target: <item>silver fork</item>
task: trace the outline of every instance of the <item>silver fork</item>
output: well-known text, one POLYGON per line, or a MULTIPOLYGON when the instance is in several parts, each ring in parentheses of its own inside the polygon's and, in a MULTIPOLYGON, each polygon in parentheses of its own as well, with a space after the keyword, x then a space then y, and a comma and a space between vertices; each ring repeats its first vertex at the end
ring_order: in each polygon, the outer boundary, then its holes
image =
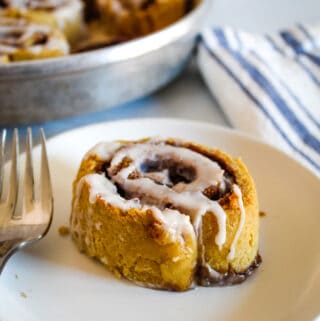
POLYGON ((52 221, 53 209, 53 203, 52 190, 44 132, 40 128, 41 145, 42 149, 41 154, 40 194, 37 200, 35 197, 35 189, 32 158, 32 136, 31 129, 28 127, 26 141, 26 159, 24 181, 22 195, 18 195, 19 187, 19 163, 18 159, 19 149, 19 144, 18 129, 14 130, 12 142, 12 149, 10 179, 7 196, 4 200, 3 195, 5 151, 6 131, 2 130, 0 145, 0 275, 9 257, 18 250, 44 237, 48 230, 52 221), (22 209, 17 209, 17 203, 20 196, 22 200, 22 209))

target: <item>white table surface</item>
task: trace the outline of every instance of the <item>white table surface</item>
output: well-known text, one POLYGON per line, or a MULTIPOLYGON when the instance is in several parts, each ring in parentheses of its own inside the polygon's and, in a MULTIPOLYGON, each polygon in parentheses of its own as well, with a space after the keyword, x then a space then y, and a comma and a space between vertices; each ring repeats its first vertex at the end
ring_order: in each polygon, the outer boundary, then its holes
MULTIPOLYGON (((228 122, 214 99, 207 90, 196 68, 195 64, 191 64, 176 80, 165 88, 154 94, 147 97, 125 105, 108 110, 88 115, 75 117, 63 120, 40 124, 35 129, 40 126, 44 127, 48 137, 55 135, 66 130, 81 126, 103 121, 139 117, 173 117, 207 121, 216 124, 229 126, 228 122)), ((211 25, 230 25, 234 27, 241 28, 253 32, 270 32, 283 27, 289 26, 297 22, 311 23, 320 22, 320 0, 213 0, 213 4, 212 11, 208 20, 211 25)), ((26 128, 21 128, 23 132, 26 128)))

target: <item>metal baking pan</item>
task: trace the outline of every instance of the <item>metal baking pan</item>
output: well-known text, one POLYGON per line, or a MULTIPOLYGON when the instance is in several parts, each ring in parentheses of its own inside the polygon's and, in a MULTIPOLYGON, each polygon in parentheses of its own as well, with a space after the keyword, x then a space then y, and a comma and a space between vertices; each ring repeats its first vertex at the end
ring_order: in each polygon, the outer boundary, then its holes
POLYGON ((196 41, 196 37, 200 30, 211 5, 211 0, 204 0, 195 9, 186 16, 170 26, 160 31, 145 37, 110 47, 72 55, 60 58, 23 62, 16 63, 0 66, 0 125, 26 124, 35 123, 108 108, 139 98, 156 90, 168 83, 180 73, 190 58, 196 41))

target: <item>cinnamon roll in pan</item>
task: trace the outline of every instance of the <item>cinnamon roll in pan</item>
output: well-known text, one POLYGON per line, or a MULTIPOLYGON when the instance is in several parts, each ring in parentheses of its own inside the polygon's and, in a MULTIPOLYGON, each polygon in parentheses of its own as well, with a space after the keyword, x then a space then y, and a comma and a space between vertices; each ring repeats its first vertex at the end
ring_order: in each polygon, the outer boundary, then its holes
POLYGON ((146 35, 153 32, 161 29, 175 22, 187 14, 192 8, 196 6, 195 2, 191 0, 146 0, 96 0, 96 4, 99 13, 105 23, 106 27, 110 33, 128 37, 134 37, 146 35))
POLYGON ((48 26, 35 24, 23 18, 13 18, 0 14, 0 53, 1 63, 7 63, 13 61, 17 61, 37 59, 54 57, 66 55, 69 51, 69 46, 63 34, 58 30, 53 29, 48 26))
POLYGON ((110 269, 115 275, 124 277, 142 286, 180 291, 186 290, 197 284, 203 286, 236 284, 245 280, 260 264, 260 257, 258 253, 259 229, 258 201, 254 183, 247 169, 240 159, 235 159, 223 152, 193 143, 175 139, 157 139, 150 138, 137 141, 124 141, 100 143, 88 152, 83 159, 73 186, 73 195, 71 219, 71 229, 73 238, 79 249, 87 255, 98 259, 110 269))
POLYGON ((81 0, 17 0, 0 0, 0 10, 13 17, 20 18, 24 18, 34 23, 42 25, 47 25, 53 28, 60 29, 66 37, 68 41, 72 44, 81 38, 84 30, 83 11, 83 4, 81 0))

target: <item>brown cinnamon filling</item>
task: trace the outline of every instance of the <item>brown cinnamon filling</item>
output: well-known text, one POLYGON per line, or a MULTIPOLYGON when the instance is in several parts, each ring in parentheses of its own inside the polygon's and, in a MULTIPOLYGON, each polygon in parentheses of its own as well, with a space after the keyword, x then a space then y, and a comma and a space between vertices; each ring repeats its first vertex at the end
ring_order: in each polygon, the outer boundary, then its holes
POLYGON ((149 7, 155 4, 156 0, 146 0, 140 5, 140 9, 145 10, 149 7))
MULTIPOLYGON (((196 166, 190 166, 183 163, 183 159, 180 163, 171 159, 163 158, 163 156, 159 156, 154 159, 147 159, 143 162, 138 171, 135 171, 130 174, 128 178, 133 179, 144 177, 151 179, 157 184, 161 185, 165 185, 171 188, 177 184, 182 183, 186 184, 191 183, 196 179, 197 171, 196 166)), ((188 148, 218 163, 220 167, 224 170, 223 180, 216 185, 210 185, 201 192, 211 200, 217 201, 223 198, 231 192, 232 186, 235 182, 235 178, 230 168, 226 168, 224 163, 217 159, 212 154, 204 153, 201 149, 192 148, 189 146, 180 146, 188 148)), ((126 199, 131 199, 137 197, 141 198, 142 202, 149 205, 156 205, 163 209, 167 207, 172 208, 171 204, 164 204, 158 200, 152 200, 146 196, 142 197, 139 195, 128 193, 116 184, 119 194, 126 199)), ((115 175, 122 169, 128 166, 133 161, 129 158, 125 157, 116 169, 111 175, 115 175)), ((108 169, 111 163, 105 163, 103 166, 106 177, 111 178, 108 173, 108 169)))
POLYGON ((190 12, 190 10, 191 12, 194 7, 195 9, 196 4, 197 3, 193 0, 185 0, 185 12, 186 14, 190 12))
POLYGON ((260 254, 258 254, 250 266, 245 270, 241 272, 237 272, 229 270, 229 271, 214 278, 210 273, 205 267, 201 266, 198 267, 197 276, 197 280, 199 285, 206 286, 221 286, 239 284, 243 282, 261 265, 262 261, 260 254))
POLYGON ((48 35, 45 33, 41 31, 36 31, 32 33, 29 37, 25 37, 27 30, 28 26, 26 24, 25 26, 25 30, 20 29, 23 27, 19 26, 16 30, 14 28, 5 33, 0 34, 0 44, 19 48, 29 47, 37 45, 43 45, 47 43, 48 39, 48 35))
POLYGON ((194 167, 188 166, 182 163, 178 163, 174 160, 167 159, 163 159, 159 158, 158 160, 151 160, 147 159, 140 168, 140 170, 144 175, 142 176, 148 177, 154 180, 158 184, 162 184, 171 187, 181 182, 186 183, 186 184, 190 183, 195 180, 196 174, 196 170, 194 167), (157 178, 156 173, 162 173, 167 171, 167 181, 162 182, 157 178))

